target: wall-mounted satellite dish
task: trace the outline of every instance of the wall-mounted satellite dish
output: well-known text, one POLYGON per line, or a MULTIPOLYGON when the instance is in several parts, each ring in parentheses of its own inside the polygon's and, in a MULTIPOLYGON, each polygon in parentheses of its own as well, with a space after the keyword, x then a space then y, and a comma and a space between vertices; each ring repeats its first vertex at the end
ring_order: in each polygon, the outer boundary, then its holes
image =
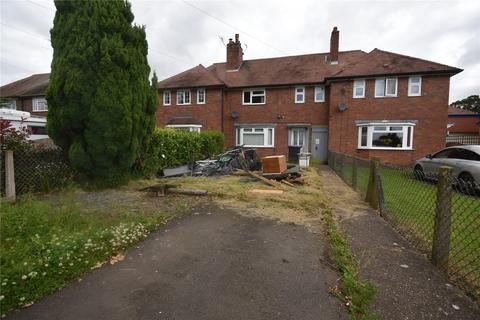
POLYGON ((344 103, 339 103, 338 108, 340 112, 343 112, 348 109, 347 105, 344 103))
POLYGON ((238 113, 240 112, 234 111, 232 112, 231 113, 231 118, 234 119, 238 118, 240 114, 238 113))

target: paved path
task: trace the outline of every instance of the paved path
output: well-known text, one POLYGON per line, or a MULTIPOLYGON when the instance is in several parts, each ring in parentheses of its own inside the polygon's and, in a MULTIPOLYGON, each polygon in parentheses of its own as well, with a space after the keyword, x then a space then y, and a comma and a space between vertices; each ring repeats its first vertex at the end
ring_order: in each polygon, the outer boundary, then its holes
POLYGON ((361 277, 371 280, 377 284, 379 289, 373 308, 379 314, 380 318, 392 320, 399 319, 448 319, 469 320, 480 319, 480 312, 478 306, 467 297, 457 288, 449 284, 447 279, 434 267, 428 259, 414 248, 365 203, 356 192, 342 181, 328 166, 322 166, 321 171, 326 191, 333 202, 334 214, 341 227, 345 231, 352 249, 359 262, 359 272, 361 277), (454 304, 459 310, 454 309, 454 304))
POLYGON ((30 307, 10 314, 9 319, 49 320, 64 319, 217 319, 303 319, 346 319, 346 310, 337 299, 328 294, 328 288, 336 283, 337 274, 321 264, 326 244, 322 236, 314 234, 299 226, 245 217, 213 207, 197 208, 199 214, 192 213, 172 222, 165 228, 154 233, 137 248, 128 252, 124 261, 94 271, 68 287, 42 300, 30 307))

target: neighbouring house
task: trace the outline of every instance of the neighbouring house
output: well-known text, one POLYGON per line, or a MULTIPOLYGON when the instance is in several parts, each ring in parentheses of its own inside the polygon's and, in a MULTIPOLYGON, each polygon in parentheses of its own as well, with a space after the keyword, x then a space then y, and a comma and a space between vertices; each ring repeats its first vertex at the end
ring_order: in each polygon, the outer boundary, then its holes
POLYGON ((50 73, 46 73, 44 74, 36 74, 0 87, 0 96, 1 100, 0 104, 0 108, 29 112, 33 115, 46 117, 48 109, 47 102, 45 98, 45 92, 48 85, 50 73))
POLYGON ((447 144, 480 144, 480 114, 471 111, 449 106, 448 110, 447 139, 447 144))
POLYGON ((160 104, 157 110, 157 126, 185 129, 193 131, 214 129, 224 131, 226 146, 243 145, 255 147, 261 155, 280 154, 299 151, 294 146, 312 154, 313 159, 326 162, 328 151, 341 152, 365 158, 379 157, 385 162, 401 165, 411 165, 415 160, 445 147, 447 128, 450 77, 462 71, 461 69, 421 59, 377 49, 368 53, 360 50, 339 51, 339 30, 335 27, 331 33, 330 52, 273 58, 248 60, 243 60, 243 51, 238 34, 226 44, 226 62, 215 63, 208 67, 200 65, 159 82, 160 104))
POLYGON ((0 121, 4 120, 10 122, 10 127, 14 128, 17 130, 27 129, 30 134, 28 139, 34 141, 41 140, 49 138, 46 132, 46 117, 40 116, 31 115, 29 112, 13 110, 12 109, 0 108, 0 121))

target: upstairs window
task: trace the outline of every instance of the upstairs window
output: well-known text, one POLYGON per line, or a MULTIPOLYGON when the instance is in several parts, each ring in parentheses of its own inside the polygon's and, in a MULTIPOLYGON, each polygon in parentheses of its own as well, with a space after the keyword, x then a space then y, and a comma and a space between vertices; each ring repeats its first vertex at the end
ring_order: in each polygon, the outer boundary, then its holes
POLYGON ((206 94, 205 89, 201 88, 203 89, 197 89, 197 104, 205 104, 206 100, 206 94))
POLYGON ((409 77, 408 88, 408 96, 421 96, 421 92, 422 78, 419 76, 411 76, 413 77, 409 77))
POLYGON ((324 102, 325 100, 325 88, 322 84, 322 86, 315 86, 315 95, 314 102, 324 102))
POLYGON ((16 100, 9 100, 0 103, 0 108, 15 110, 16 110, 16 100))
POLYGON ((353 87, 353 98, 365 98, 365 81, 364 79, 360 79, 358 80, 354 80, 353 87))
POLYGON ((38 97, 40 98, 33 98, 32 101, 32 111, 35 112, 43 112, 48 111, 48 108, 46 99, 42 97, 38 97))
POLYGON ((244 90, 243 93, 243 104, 246 105, 265 104, 266 98, 266 90, 264 89, 251 89, 249 90, 244 90))
POLYGON ((375 97, 396 97, 397 95, 397 88, 398 84, 397 82, 397 78, 377 78, 375 81, 375 97))
POLYGON ((304 103, 305 101, 305 87, 296 87, 295 90, 295 103, 304 103))
POLYGON ((171 92, 168 90, 167 90, 163 92, 163 105, 166 106, 171 105, 171 92))
POLYGON ((191 104, 191 91, 189 90, 178 90, 177 93, 177 105, 187 105, 191 104))

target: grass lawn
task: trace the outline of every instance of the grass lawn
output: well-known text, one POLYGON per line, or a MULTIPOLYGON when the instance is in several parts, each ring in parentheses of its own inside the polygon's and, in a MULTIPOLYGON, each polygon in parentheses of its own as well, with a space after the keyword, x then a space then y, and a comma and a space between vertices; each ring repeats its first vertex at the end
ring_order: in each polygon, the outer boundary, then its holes
POLYGON ((187 206, 181 201, 176 201, 156 203, 157 199, 150 199, 143 193, 125 189, 85 193, 80 191, 43 196, 27 196, 12 204, 1 202, 0 223, 0 248, 1 252, 0 265, 0 305, 2 314, 6 314, 10 310, 31 304, 43 296, 59 289, 89 270, 99 267, 103 263, 122 258, 121 252, 141 240, 146 238, 150 231, 157 228, 187 206))
MULTIPOLYGON (((415 245, 427 252, 431 252, 436 201, 437 186, 432 183, 424 182, 414 179, 410 170, 383 168, 381 172, 382 183, 386 205, 388 212, 388 219, 398 228, 406 234, 415 245)), ((455 192, 452 199, 452 229, 449 268, 449 272, 452 277, 467 283, 474 288, 473 293, 477 299, 480 298, 480 199, 463 195, 455 192)), ((360 166, 357 170, 358 189, 365 195, 367 189, 369 174, 369 168, 360 166)), ((346 165, 342 171, 347 182, 351 182, 352 168, 346 165)))

